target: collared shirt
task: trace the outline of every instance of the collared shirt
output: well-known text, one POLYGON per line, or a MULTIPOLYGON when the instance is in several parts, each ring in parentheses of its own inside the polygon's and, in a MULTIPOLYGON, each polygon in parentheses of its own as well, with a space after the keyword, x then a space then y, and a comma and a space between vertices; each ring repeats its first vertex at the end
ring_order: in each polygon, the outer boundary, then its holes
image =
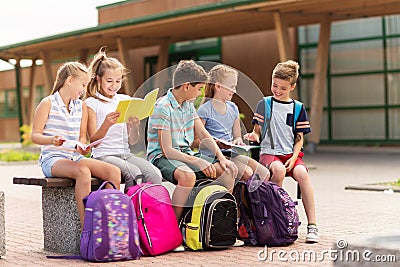
MULTIPOLYGON (((130 153, 126 123, 116 123, 110 127, 106 135, 106 139, 105 139, 96 147, 92 148, 92 156, 95 158, 108 155, 126 155, 130 153)), ((100 99, 104 100, 104 102, 92 97, 87 98, 85 102, 89 108, 93 110, 96 114, 96 129, 99 129, 108 114, 115 111, 118 105, 119 101, 124 100, 133 99, 129 96, 124 94, 117 94, 111 99, 98 93, 96 94, 100 99)))
POLYGON ((69 112, 58 91, 55 94, 48 96, 51 102, 51 106, 47 120, 43 130, 43 136, 57 136, 55 135, 63 136, 67 141, 62 146, 46 145, 41 145, 41 156, 39 160, 39 164, 50 157, 61 156, 70 159, 72 159, 80 154, 75 151, 75 142, 79 140, 81 120, 82 118, 82 100, 71 100, 69 104, 69 112))
POLYGON ((172 93, 172 89, 169 89, 166 95, 162 97, 156 102, 152 116, 149 118, 148 129, 147 159, 152 162, 158 157, 162 156, 162 152, 159 140, 158 130, 170 131, 172 147, 184 153, 193 155, 194 153, 190 147, 194 139, 194 122, 198 117, 193 102, 185 101, 180 106, 172 93))

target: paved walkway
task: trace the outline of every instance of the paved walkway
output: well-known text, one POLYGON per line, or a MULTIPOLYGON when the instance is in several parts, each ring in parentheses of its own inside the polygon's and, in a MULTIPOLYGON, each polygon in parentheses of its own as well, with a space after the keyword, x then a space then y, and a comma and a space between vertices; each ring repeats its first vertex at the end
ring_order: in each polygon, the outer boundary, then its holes
MULTIPOLYGON (((267 260, 262 247, 241 247, 218 251, 169 253, 155 257, 144 257, 137 261, 106 263, 111 266, 182 266, 186 265, 203 266, 265 266, 274 264, 280 266, 334 266, 326 251, 339 250, 335 243, 339 240, 341 245, 363 237, 378 235, 400 235, 399 219, 400 211, 400 193, 386 194, 380 192, 344 190, 345 186, 396 180, 400 178, 400 148, 360 148, 338 147, 320 147, 316 154, 306 154, 305 161, 310 166, 315 166, 310 171, 311 179, 315 189, 316 207, 321 240, 319 244, 305 244, 306 223, 304 209, 300 203, 299 210, 302 222, 299 239, 292 246, 280 248, 267 248, 267 260), (310 256, 313 251, 312 261, 302 259, 303 255, 310 256), (323 263, 319 260, 324 257, 323 263)), ((91 266, 95 264, 77 260, 55 260, 46 258, 50 253, 43 250, 43 240, 41 206, 41 188, 33 186, 12 185, 12 179, 13 175, 42 176, 40 169, 35 163, 31 164, 0 164, 0 190, 5 192, 6 198, 5 208, 7 256, 0 260, 0 266, 91 266)), ((296 184, 290 179, 286 179, 284 186, 291 195, 295 196, 296 184)), ((335 257, 334 253, 330 256, 335 257)))

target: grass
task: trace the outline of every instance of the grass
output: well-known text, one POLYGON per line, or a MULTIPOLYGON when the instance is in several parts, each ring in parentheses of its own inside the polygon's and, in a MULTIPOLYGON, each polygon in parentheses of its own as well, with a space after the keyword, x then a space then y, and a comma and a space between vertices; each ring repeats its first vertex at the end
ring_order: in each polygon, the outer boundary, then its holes
POLYGON ((396 181, 391 182, 379 183, 382 185, 394 187, 400 187, 400 179, 399 179, 396 181))
POLYGON ((40 153, 35 153, 26 151, 18 150, 6 150, 0 152, 0 161, 10 162, 17 161, 27 161, 38 160, 40 153))

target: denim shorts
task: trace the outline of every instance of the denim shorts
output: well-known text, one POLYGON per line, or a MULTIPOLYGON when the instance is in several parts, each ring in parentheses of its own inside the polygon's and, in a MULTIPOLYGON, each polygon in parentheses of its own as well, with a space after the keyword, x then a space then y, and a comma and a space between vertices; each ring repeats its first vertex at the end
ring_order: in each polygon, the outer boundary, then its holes
POLYGON ((46 178, 47 177, 53 177, 51 170, 56 161, 60 160, 61 159, 69 159, 78 162, 84 158, 86 158, 82 155, 80 155, 73 159, 59 155, 57 156, 55 156, 48 158, 41 162, 41 165, 42 171, 46 178))

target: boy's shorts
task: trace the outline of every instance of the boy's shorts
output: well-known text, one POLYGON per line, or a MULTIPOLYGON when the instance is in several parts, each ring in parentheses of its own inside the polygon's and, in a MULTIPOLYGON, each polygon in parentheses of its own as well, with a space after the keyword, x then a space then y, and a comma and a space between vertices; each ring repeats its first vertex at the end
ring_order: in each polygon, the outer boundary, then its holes
POLYGON ((69 159, 78 162, 83 159, 86 158, 82 155, 77 155, 79 156, 73 159, 72 159, 59 155, 61 156, 55 156, 45 159, 41 164, 42 171, 45 176, 50 178, 53 177, 51 170, 56 161, 60 160, 61 159, 69 159))
MULTIPOLYGON (((265 154, 261 154, 260 157, 260 163, 265 166, 269 168, 270 164, 275 161, 279 161, 285 164, 288 159, 292 157, 293 154, 283 155, 275 155, 265 154)), ((302 160, 303 155, 304 157, 304 153, 300 152, 297 158, 293 167, 290 171, 285 174, 288 176, 292 176, 293 178, 293 171, 296 166, 301 165, 305 167, 308 173, 308 169, 302 160)))
MULTIPOLYGON (((163 178, 174 184, 177 184, 177 182, 174 178, 174 173, 177 168, 181 166, 187 166, 194 171, 197 180, 200 179, 204 179, 209 178, 196 166, 191 164, 187 164, 183 162, 176 160, 170 160, 162 156, 153 161, 153 164, 161 171, 163 178)), ((204 159, 205 160, 213 164, 217 162, 219 161, 214 158, 209 157, 207 156, 199 154, 201 153, 197 153, 193 155, 193 156, 204 159)))

